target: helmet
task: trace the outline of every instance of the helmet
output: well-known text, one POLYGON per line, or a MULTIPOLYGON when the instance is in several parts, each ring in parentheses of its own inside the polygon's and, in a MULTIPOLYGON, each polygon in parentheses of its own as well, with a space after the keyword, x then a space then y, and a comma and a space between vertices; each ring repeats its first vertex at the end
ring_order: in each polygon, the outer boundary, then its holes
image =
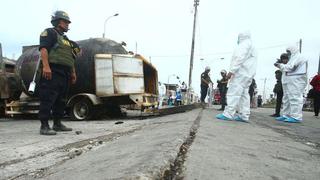
POLYGON ((223 69, 223 71, 222 69, 220 73, 223 74, 227 74, 227 71, 223 69))
POLYGON ((205 69, 205 71, 210 71, 210 67, 208 66, 206 66, 205 69))
POLYGON ((283 53, 282 55, 281 53, 280 60, 287 59, 288 59, 288 54, 287 53, 283 53))
POLYGON ((66 12, 62 11, 56 11, 51 17, 51 23, 53 26, 57 26, 58 19, 59 20, 61 19, 67 21, 70 23, 71 23, 69 16, 66 12))

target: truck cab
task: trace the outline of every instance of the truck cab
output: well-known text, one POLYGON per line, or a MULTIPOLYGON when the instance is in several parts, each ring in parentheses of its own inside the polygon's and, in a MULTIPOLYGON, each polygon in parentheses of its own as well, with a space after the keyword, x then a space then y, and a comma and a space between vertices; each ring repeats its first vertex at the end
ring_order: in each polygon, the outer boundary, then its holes
POLYGON ((13 60, 2 56, 2 52, 1 43, 0 46, 0 116, 4 116, 6 103, 16 99, 20 96, 21 92, 19 86, 19 81, 17 76, 15 73, 15 69, 16 61, 13 60))

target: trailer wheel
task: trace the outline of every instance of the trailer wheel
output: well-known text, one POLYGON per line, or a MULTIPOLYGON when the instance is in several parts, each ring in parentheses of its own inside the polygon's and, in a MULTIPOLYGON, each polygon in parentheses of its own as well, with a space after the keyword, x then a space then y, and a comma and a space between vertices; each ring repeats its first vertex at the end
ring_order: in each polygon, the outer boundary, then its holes
POLYGON ((71 112, 71 118, 74 120, 90 120, 93 116, 94 113, 93 112, 94 108, 92 103, 89 99, 85 98, 80 99, 71 104, 71 109, 70 114, 71 112))

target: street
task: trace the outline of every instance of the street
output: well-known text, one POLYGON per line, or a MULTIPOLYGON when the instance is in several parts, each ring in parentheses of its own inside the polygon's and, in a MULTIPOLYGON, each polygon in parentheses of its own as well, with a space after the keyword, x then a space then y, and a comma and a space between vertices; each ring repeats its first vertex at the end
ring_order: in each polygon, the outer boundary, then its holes
POLYGON ((36 120, 16 119, 5 118, 0 120, 0 179, 129 179, 241 179, 268 179, 272 180, 289 179, 319 180, 320 176, 320 118, 314 117, 312 112, 304 112, 304 121, 300 124, 289 124, 276 121, 268 115, 273 114, 274 109, 264 108, 252 109, 250 123, 245 123, 233 121, 223 121, 215 119, 215 115, 221 112, 216 110, 218 106, 205 109, 196 109, 182 113, 144 119, 134 118, 127 118, 106 120, 84 121, 75 121, 65 120, 64 124, 73 128, 72 132, 60 132, 55 136, 39 136, 40 121, 36 120))

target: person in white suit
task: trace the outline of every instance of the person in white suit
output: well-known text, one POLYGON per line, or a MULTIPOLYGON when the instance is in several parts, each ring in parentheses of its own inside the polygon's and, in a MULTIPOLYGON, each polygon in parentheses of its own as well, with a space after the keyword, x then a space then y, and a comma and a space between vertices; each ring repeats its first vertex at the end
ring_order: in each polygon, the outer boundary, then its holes
POLYGON ((227 105, 223 113, 216 116, 217 119, 224 120, 233 120, 245 122, 249 122, 250 110, 250 99, 248 91, 250 85, 256 73, 257 59, 257 54, 255 49, 251 41, 251 36, 249 32, 245 32, 238 35, 238 45, 235 50, 232 57, 230 68, 229 72, 227 76, 230 80, 229 81, 229 86, 227 94, 227 105), (237 110, 239 114, 235 114, 237 110))
POLYGON ((289 56, 289 60, 287 64, 277 63, 273 64, 277 67, 283 72, 282 78, 282 82, 284 97, 283 102, 282 115, 275 120, 291 123, 297 123, 301 122, 303 117, 302 113, 303 103, 303 93, 308 83, 307 70, 308 61, 301 55, 297 47, 293 46, 287 47, 287 52, 289 56))

